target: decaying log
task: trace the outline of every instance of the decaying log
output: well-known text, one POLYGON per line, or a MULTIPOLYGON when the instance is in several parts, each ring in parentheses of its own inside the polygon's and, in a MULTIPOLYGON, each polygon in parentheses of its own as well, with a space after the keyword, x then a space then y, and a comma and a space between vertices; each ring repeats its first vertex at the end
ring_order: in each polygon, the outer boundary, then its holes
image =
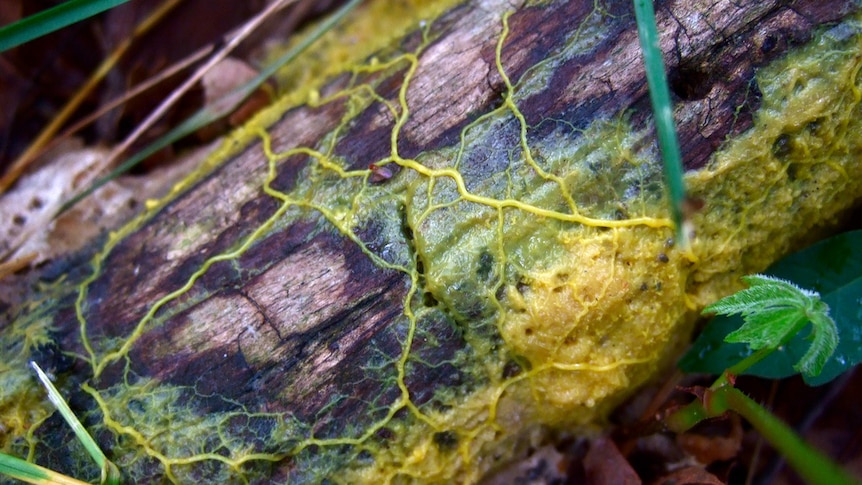
POLYGON ((309 94, 307 104, 280 103, 228 140, 224 156, 132 221, 76 256, 47 265, 31 280, 29 303, 6 304, 1 329, 4 358, 0 404, 3 450, 35 461, 87 479, 96 473, 56 416, 43 421, 51 410, 24 364, 34 358, 54 373, 64 393, 130 481, 292 482, 469 482, 538 441, 595 421, 677 354, 701 306, 738 287, 738 276, 764 267, 854 204, 862 191, 859 91, 860 43, 858 4, 849 0, 752 1, 674 0, 656 4, 692 198, 704 203, 694 218, 696 236, 690 249, 674 245, 651 125, 651 114, 631 3, 624 1, 467 2, 416 26, 396 44, 309 94))

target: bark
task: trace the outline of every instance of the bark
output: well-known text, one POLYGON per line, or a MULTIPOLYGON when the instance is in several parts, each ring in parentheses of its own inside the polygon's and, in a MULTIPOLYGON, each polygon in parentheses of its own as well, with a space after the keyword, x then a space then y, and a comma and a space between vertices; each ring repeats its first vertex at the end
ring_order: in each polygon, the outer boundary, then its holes
MULTIPOLYGON (((374 63, 330 81, 319 91, 322 102, 269 113, 274 121, 248 144, 178 194, 78 255, 39 270, 39 287, 29 297, 40 306, 7 305, 2 329, 10 355, 29 355, 56 373, 73 403, 120 466, 135 481, 192 479, 310 481, 364 477, 473 480, 535 435, 538 425, 562 426, 594 418, 592 411, 569 421, 556 415, 582 412, 563 407, 549 420, 533 417, 505 429, 471 423, 488 417, 517 379, 540 366, 529 352, 511 348, 502 319, 520 290, 533 284, 518 267, 518 249, 490 239, 476 253, 450 264, 445 249, 465 247, 461 236, 441 237, 443 229, 474 231, 460 221, 469 216, 514 232, 522 220, 540 219, 541 214, 512 215, 514 208, 486 207, 452 216, 444 206, 465 206, 450 178, 439 176, 433 188, 412 162, 441 169, 457 159, 468 191, 501 201, 510 185, 495 186, 509 169, 511 152, 564 132, 582 144, 598 120, 623 120, 639 137, 629 151, 640 157, 654 156, 649 101, 630 2, 556 2, 528 5, 488 1, 461 4, 411 33, 374 63), (496 395, 482 411, 463 419, 451 412, 475 396, 489 392, 496 395), (525 126, 509 113, 494 126, 483 125, 483 116, 504 111, 506 99, 514 99, 525 126), (48 338, 29 349, 19 344, 25 328, 49 329, 48 338), (506 11, 512 11, 498 62, 496 51, 506 11), (453 266, 473 274, 460 280, 447 273, 453 266), (419 196, 440 189, 423 204, 419 196)), ((851 15, 858 6, 848 0, 752 1, 676 0, 656 4, 686 169, 703 169, 724 141, 748 131, 762 100, 755 71, 810 39, 816 29, 851 15)), ((37 430, 36 461, 79 474, 85 460, 54 446, 65 438, 62 425, 53 417, 37 430)), ((619 202, 623 189, 611 183, 600 190, 618 192, 585 212, 594 219, 627 221, 643 215, 619 202)), ((511 390, 527 409, 544 400, 511 390)), ((655 369, 652 364, 628 376, 634 385, 655 369)), ((799 236, 790 235, 776 251, 786 250, 799 236)), ((680 255, 670 263, 677 270, 688 265, 680 255)), ((648 266, 658 268, 669 258, 651 258, 648 266)), ((691 314, 682 308, 679 320, 691 322, 691 314)), ((681 343, 662 336, 669 350, 681 343)), ((664 279, 665 288, 687 285, 664 279)), ((609 407, 625 392, 607 397, 609 407)), ((670 351, 651 353, 660 362, 670 351)))

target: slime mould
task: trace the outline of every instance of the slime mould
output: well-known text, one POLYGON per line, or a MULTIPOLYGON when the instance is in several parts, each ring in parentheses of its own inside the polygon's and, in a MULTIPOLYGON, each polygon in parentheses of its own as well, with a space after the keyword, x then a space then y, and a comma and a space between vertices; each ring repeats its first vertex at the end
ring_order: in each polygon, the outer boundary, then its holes
POLYGON ((854 1, 798 1, 792 9, 776 2, 660 2, 657 9, 685 159, 689 194, 703 205, 692 217, 695 234, 690 249, 674 244, 630 1, 520 2, 485 0, 441 8, 406 4, 370 3, 281 76, 293 90, 229 138, 207 164, 134 219, 71 260, 41 269, 26 303, 5 305, 0 337, 1 450, 85 479, 99 474, 69 435, 26 370, 31 358, 54 371, 62 391, 129 482, 295 483, 474 482, 489 470, 561 430, 586 430, 679 353, 702 306, 739 288, 739 276, 760 270, 850 210, 862 194, 862 78, 862 24, 854 1))

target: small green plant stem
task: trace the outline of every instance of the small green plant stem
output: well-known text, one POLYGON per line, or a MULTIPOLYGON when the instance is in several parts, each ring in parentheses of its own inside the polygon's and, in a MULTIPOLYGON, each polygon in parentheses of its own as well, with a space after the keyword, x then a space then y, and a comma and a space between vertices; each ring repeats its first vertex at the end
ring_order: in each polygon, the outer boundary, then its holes
MULTIPOLYGON (((663 419, 665 423, 672 431, 679 433, 685 432, 704 420, 715 416, 709 414, 704 407, 703 403, 699 399, 692 402, 687 405, 677 409, 663 419)), ((770 348, 765 348, 757 351, 733 365, 718 377, 714 383, 710 386, 706 392, 714 392, 722 388, 731 386, 735 376, 740 375, 758 362, 762 360, 772 353, 776 349, 770 348)))
MULTIPOLYGON (((677 432, 684 432, 705 419, 712 417, 706 413, 700 401, 698 400, 676 410, 665 418, 665 423, 673 430, 677 432)), ((709 391, 714 391, 727 386, 730 386, 734 376, 739 375, 772 353, 774 349, 768 348, 764 348, 748 356, 729 368, 709 387, 709 391)))
POLYGON ((782 454, 794 470, 808 482, 817 485, 859 485, 860 483, 837 465, 828 457, 806 443, 789 427, 756 402, 731 385, 734 374, 750 367, 770 353, 773 349, 762 349, 739 362, 719 377, 711 387, 705 390, 702 397, 668 415, 664 420, 669 429, 678 433, 687 431, 703 420, 719 416, 728 411, 735 412, 747 420, 778 452, 782 454))
POLYGON ((703 400, 706 413, 711 416, 718 416, 729 410, 737 413, 744 418, 778 451, 782 454, 797 473, 809 483, 823 485, 859 485, 857 481, 828 457, 802 440, 793 430, 756 402, 734 387, 723 386, 715 390, 708 391, 703 400))
POLYGON ((29 462, 0 452, 0 473, 4 474, 12 478, 26 482, 35 484, 80 485, 87 485, 85 482, 75 479, 29 462))
POLYGON ((770 348, 763 348, 753 353, 727 369, 709 388, 714 390, 729 384, 729 381, 734 377, 742 374, 750 368, 771 354, 776 349, 770 348))

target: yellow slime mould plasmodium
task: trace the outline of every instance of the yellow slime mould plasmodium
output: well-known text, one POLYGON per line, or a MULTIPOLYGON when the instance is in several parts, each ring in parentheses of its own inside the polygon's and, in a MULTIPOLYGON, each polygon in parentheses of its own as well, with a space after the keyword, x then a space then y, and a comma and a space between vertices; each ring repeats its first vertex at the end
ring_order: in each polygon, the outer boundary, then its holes
MULTIPOLYGON (((53 308, 30 309, 0 335, 3 347, 28 358, 22 335, 35 329, 47 335, 49 325, 66 325, 65 344, 74 348, 78 377, 69 380, 66 394, 93 403, 87 419, 125 475, 136 480, 247 482, 432 483, 474 482, 496 465, 561 430, 585 430, 678 354, 701 307, 738 288, 740 275, 761 270, 800 242, 808 231, 827 225, 862 195, 862 114, 859 107, 862 40, 857 19, 850 18, 757 73, 760 102, 750 129, 725 143, 704 168, 687 173, 688 190, 704 207, 692 217, 697 234, 689 251, 674 245, 659 163, 648 126, 629 112, 600 116, 578 127, 563 111, 533 121, 526 113, 535 90, 547 88, 559 67, 614 36, 601 27, 619 19, 598 2, 563 45, 516 76, 508 70, 509 22, 520 21, 491 2, 485 8, 457 10, 458 15, 490 15, 497 28, 479 51, 487 53, 487 83, 497 87, 491 107, 470 115, 446 143, 416 149, 410 123, 421 114, 430 125, 441 120, 422 111, 422 66, 446 53, 433 23, 425 23, 401 45, 353 66, 331 86, 302 70, 285 74, 289 82, 317 79, 299 94, 289 94, 237 133, 206 166, 136 220, 112 234, 92 258, 86 275, 75 274, 73 294, 57 291, 62 321, 46 318, 53 308), (300 112, 334 124, 312 141, 293 144, 314 127, 296 125, 289 132, 275 122, 300 112), (158 268, 126 269, 112 259, 128 253, 162 254, 158 268), (109 292, 124 270, 134 282, 127 300, 109 316, 103 306, 116 300, 109 292), (338 314, 354 279, 372 288, 356 304, 373 311, 338 314), (244 158, 225 158, 252 140, 244 158), (199 197, 193 211, 181 212, 190 197, 199 197), (142 292, 154 297, 142 303, 134 298, 142 292)), ((3 449, 45 460, 52 457, 50 448, 3 438, 3 449)), ((343 48, 334 54, 310 53, 309 69, 316 74, 345 55, 343 48)), ((0 399, 4 424, 22 414, 8 403, 23 396, 18 388, 0 399)), ((11 428, 17 437, 31 430, 35 415, 11 428)), ((11 371, 0 375, 9 382, 22 376, 11 371)))

